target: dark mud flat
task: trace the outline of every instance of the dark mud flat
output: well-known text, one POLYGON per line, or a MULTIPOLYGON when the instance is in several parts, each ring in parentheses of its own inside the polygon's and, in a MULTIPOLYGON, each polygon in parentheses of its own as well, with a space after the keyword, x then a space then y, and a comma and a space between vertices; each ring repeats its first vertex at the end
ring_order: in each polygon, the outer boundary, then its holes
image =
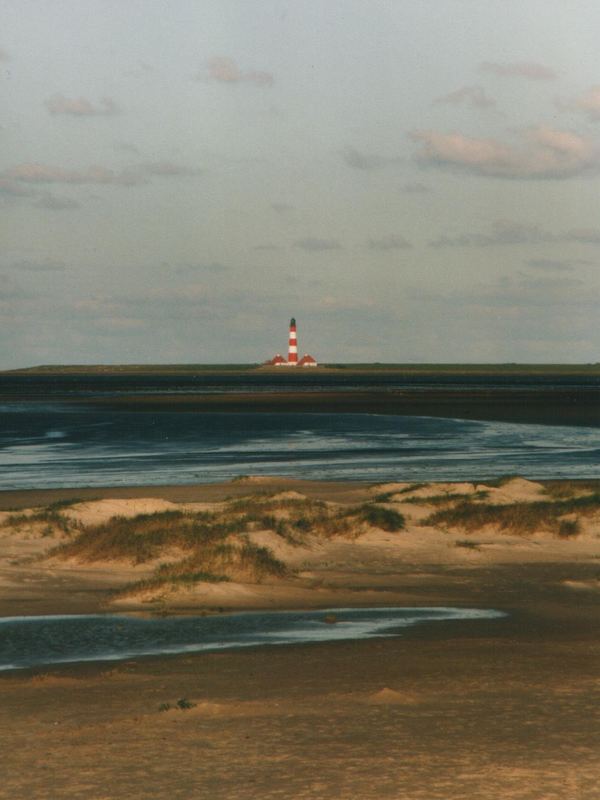
POLYGON ((120 410, 147 412, 172 411, 188 412, 315 413, 367 413, 439 417, 555 425, 600 426, 600 387, 581 386, 565 388, 543 387, 532 389, 513 388, 449 389, 430 388, 420 389, 353 391, 252 392, 201 394, 154 394, 77 398, 76 403, 120 410))

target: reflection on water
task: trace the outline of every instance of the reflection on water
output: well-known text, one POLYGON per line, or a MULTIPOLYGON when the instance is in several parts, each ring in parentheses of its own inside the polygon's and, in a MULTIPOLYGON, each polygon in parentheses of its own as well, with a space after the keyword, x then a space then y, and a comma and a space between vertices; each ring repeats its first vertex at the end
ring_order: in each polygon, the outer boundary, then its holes
POLYGON ((107 615, 16 617, 0 619, 0 670, 16 669, 78 661, 117 660, 140 656, 219 650, 261 645, 277 645, 396 636, 405 628, 427 622, 440 622, 451 620, 495 619, 506 615, 491 609, 432 608, 329 609, 311 612, 246 613, 199 617, 188 616, 159 618, 107 615))
POLYGON ((362 414, 317 414, 179 413, 175 412, 135 413, 49 403, 25 402, 0 405, 0 489, 57 487, 179 484, 223 481, 242 474, 287 476, 312 479, 384 481, 391 480, 478 480, 516 472, 531 478, 600 477, 600 429, 474 421, 423 417, 362 414))

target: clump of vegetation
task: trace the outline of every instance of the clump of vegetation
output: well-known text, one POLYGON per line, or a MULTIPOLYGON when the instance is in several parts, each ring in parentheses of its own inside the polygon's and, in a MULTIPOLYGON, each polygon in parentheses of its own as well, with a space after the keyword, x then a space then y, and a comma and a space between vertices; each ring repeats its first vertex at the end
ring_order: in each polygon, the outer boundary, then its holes
POLYGON ((513 481, 519 479, 523 479, 521 475, 515 473, 513 474, 508 474, 502 475, 492 479, 485 480, 485 485, 494 488, 499 488, 513 481))
POLYGON ((161 564, 150 578, 130 584, 116 594, 121 597, 141 592, 166 589, 199 583, 217 583, 229 581, 233 579, 259 583, 270 577, 282 578, 290 573, 285 563, 276 558, 270 549, 243 540, 235 543, 210 545, 197 549, 189 556, 173 563, 161 564))
POLYGON ((560 519, 568 514, 589 515, 600 512, 600 492, 589 495, 553 501, 518 502, 508 505, 464 502, 450 509, 442 509, 433 513, 422 523, 426 525, 457 527, 467 531, 476 530, 488 525, 494 525, 503 530, 518 534, 530 534, 540 530, 548 530, 562 536, 573 536, 579 532, 579 527, 574 525, 572 521, 560 519))
POLYGON ((62 509, 71 507, 78 504, 86 502, 91 502, 96 498, 90 498, 86 499, 77 497, 61 499, 55 501, 51 503, 46 507, 48 511, 57 511, 62 509))
POLYGON ((396 511, 379 505, 368 504, 364 504, 350 514, 372 526, 388 532, 395 532, 401 530, 405 527, 405 519, 403 515, 396 511))
POLYGON ((456 540, 455 547, 463 548, 467 549, 476 550, 480 549, 479 543, 472 540, 466 539, 461 540, 456 540))
POLYGON ((30 514, 12 514, 7 517, 2 524, 2 527, 17 529, 36 524, 45 523, 46 527, 44 531, 44 535, 52 534, 54 530, 58 530, 64 533, 70 533, 79 528, 78 523, 68 518, 54 507, 50 506, 30 514))
POLYGON ((399 489, 378 494, 374 496, 374 501, 379 502, 394 502, 394 497, 397 495, 402 495, 411 493, 427 486, 429 484, 421 483, 415 483, 399 489))
POLYGON ((554 480, 544 484, 544 488, 547 495, 555 499, 569 499, 582 494, 600 493, 600 480, 554 480))
POLYGON ((578 520, 570 520, 564 519, 559 521, 558 533, 559 537, 564 538, 569 538, 578 535, 580 532, 580 525, 578 520))
POLYGON ((469 495, 458 493, 453 493, 449 492, 440 494, 405 498, 403 502, 411 504, 424 505, 434 505, 438 506, 450 504, 462 501, 466 499, 480 501, 489 497, 489 491, 484 490, 480 490, 469 495))
POLYGON ((294 512, 299 510, 310 511, 322 510, 328 508, 325 502, 304 497, 283 497, 261 494, 255 494, 250 496, 231 501, 228 506, 228 512, 233 513, 245 513, 249 514, 258 513, 266 513, 278 511, 283 511, 294 512))
POLYGON ((176 707, 180 710, 187 710, 192 708, 196 706, 196 704, 190 701, 186 698, 181 698, 176 702, 176 707))
POLYGON ((161 703, 158 708, 158 712, 166 712, 172 710, 170 709, 187 710, 196 707, 197 704, 192 702, 186 698, 180 698, 175 704, 174 706, 167 702, 161 703))
POLYGON ((144 514, 129 518, 117 516, 99 525, 86 527, 77 538, 60 546, 52 554, 64 557, 78 557, 88 561, 127 559, 138 565, 158 557, 165 548, 179 548, 184 550, 221 541, 233 534, 245 532, 249 527, 245 519, 220 519, 217 515, 205 512, 187 514, 182 511, 170 510, 151 514, 144 514))
POLYGON ((240 499, 229 504, 227 514, 242 514, 244 519, 251 529, 263 529, 272 531, 294 545, 302 544, 306 535, 326 537, 349 534, 351 526, 344 512, 332 511, 325 502, 308 498, 287 498, 259 495, 240 499))
POLYGON ((85 561, 127 560, 135 564, 143 564, 163 558, 150 577, 129 586, 120 592, 120 596, 146 591, 167 590, 171 587, 236 580, 255 582, 289 576, 289 568, 268 548, 254 543, 249 536, 256 531, 271 531, 293 545, 301 545, 308 535, 323 538, 358 535, 369 525, 387 531, 400 531, 405 525, 403 516, 396 511, 373 503, 347 508, 307 498, 255 495, 227 502, 216 512, 191 512, 172 510, 129 517, 115 517, 101 524, 85 527, 74 537, 53 550, 50 555, 61 558, 75 558, 85 561))

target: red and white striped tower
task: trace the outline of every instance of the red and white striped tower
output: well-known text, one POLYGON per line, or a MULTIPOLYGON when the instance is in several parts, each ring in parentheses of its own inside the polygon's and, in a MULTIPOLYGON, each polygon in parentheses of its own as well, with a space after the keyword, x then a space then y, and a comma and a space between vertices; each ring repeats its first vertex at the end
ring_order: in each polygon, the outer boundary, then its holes
POLYGON ((288 364, 291 366, 296 366, 298 361, 297 341, 296 334, 296 322, 293 317, 290 322, 289 334, 288 357, 288 364))

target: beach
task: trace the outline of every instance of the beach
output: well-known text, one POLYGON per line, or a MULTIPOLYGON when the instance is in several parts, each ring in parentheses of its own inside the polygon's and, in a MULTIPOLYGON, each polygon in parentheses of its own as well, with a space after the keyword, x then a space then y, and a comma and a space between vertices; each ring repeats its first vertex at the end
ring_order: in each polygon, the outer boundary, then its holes
MULTIPOLYGON (((588 609, 560 604, 560 613, 555 615, 549 602, 499 625, 473 623, 468 630, 433 629, 399 639, 274 648, 45 670, 0 677, 4 797, 134 798, 195 797, 228 798, 398 798, 439 799, 560 798, 594 800, 598 778, 597 674, 598 638, 597 619, 588 609), (196 705, 188 710, 158 711, 161 704, 187 698, 196 705)), ((529 596, 520 591, 520 602, 527 607, 529 596)))
MULTIPOLYGON (((417 523, 434 508, 432 497, 482 491, 477 485, 379 486, 250 480, 221 485, 95 492, 95 499, 65 506, 62 513, 99 522, 117 514, 159 513, 179 502, 196 509, 221 508, 249 497, 282 503, 329 502, 334 510, 385 498, 383 506, 403 513, 408 520, 403 531, 387 532, 368 525, 358 537, 335 537, 294 548, 282 541, 275 553, 295 568, 292 576, 245 583, 236 581, 162 593, 159 601, 137 593, 115 601, 114 592, 152 569, 154 563, 92 562, 79 559, 45 562, 39 555, 62 541, 35 534, 35 525, 11 532, 2 528, 1 614, 84 613, 143 609, 145 613, 219 613, 252 608, 323 608, 367 605, 493 608, 507 613, 502 619, 430 623, 404 630, 398 637, 139 658, 124 661, 58 665, 0 673, 4 797, 70 797, 353 798, 563 798, 594 799, 599 775, 598 674, 599 607, 597 516, 584 516, 579 535, 562 539, 549 529, 525 535, 490 527, 475 534, 448 527, 441 531, 417 523), (37 557, 23 564, 16 553, 37 557)), ((496 507, 548 497, 548 486, 518 479, 488 487, 496 507)), ((30 494, 28 506, 24 494, 10 498, 23 509, 52 501, 50 495, 30 494)), ((588 496, 595 486, 573 483, 569 491, 588 496)), ((275 548, 275 539, 258 531, 249 535, 275 548)), ((556 500, 567 488, 558 485, 551 491, 556 500)))

